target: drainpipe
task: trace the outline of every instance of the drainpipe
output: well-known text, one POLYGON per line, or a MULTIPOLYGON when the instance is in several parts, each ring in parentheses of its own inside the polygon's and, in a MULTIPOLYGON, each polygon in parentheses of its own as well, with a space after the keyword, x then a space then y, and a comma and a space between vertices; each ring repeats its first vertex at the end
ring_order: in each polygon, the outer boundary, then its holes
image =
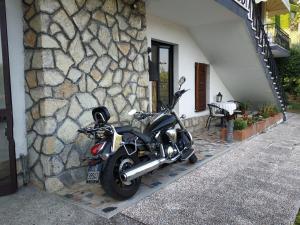
POLYGON ((22 168, 23 182, 24 185, 27 185, 29 182, 29 176, 30 178, 29 174, 28 159, 28 157, 23 154, 21 154, 20 157, 21 164, 22 168))

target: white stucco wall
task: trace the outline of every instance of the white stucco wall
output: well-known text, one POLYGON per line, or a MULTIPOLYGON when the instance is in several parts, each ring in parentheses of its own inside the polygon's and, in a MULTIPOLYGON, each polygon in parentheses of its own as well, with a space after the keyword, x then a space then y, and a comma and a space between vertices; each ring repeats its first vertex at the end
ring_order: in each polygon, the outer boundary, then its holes
POLYGON ((178 77, 183 76, 187 78, 186 82, 182 87, 186 89, 190 89, 181 99, 179 103, 179 113, 184 114, 188 117, 202 116, 208 114, 208 111, 199 112, 195 112, 195 62, 210 64, 210 68, 208 76, 208 80, 207 87, 208 85, 207 96, 208 100, 207 103, 215 101, 215 97, 220 91, 223 95, 223 101, 233 99, 230 93, 214 70, 213 64, 206 59, 198 45, 196 43, 191 35, 185 27, 179 25, 152 15, 148 11, 147 18, 147 35, 149 46, 151 45, 151 41, 152 39, 170 43, 175 46, 174 55, 174 86, 177 86, 178 77))
POLYGON ((14 137, 16 153, 17 159, 21 153, 27 154, 26 130, 25 119, 25 101, 24 78, 24 58, 23 35, 23 26, 22 19, 23 15, 22 8, 22 1, 18 0, 10 0, 6 1, 6 5, 7 23, 9 52, 10 68, 11 83, 12 99, 13 110, 14 124, 14 137))

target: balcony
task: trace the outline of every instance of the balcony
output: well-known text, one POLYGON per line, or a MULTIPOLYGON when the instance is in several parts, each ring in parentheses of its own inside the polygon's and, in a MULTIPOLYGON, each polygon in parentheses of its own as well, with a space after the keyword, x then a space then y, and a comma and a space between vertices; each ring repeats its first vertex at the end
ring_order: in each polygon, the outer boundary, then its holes
POLYGON ((290 9, 290 5, 289 0, 268 0, 266 3, 266 9, 268 12, 268 16, 273 16, 282 14, 289 13, 290 9))
POLYGON ((267 33, 270 44, 271 49, 274 57, 287 57, 291 54, 289 53, 290 45, 290 39, 288 34, 277 25, 275 23, 273 24, 267 24, 265 25, 265 29, 267 33))

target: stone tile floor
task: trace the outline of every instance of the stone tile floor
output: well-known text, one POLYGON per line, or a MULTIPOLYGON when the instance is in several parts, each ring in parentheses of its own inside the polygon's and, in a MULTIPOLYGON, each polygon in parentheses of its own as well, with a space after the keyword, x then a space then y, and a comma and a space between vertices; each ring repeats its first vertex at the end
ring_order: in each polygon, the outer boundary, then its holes
POLYGON ((100 184, 86 184, 85 182, 81 182, 57 192, 58 195, 62 196, 65 200, 69 201, 103 217, 108 218, 113 216, 124 209, 157 191, 207 162, 212 158, 220 154, 224 153, 228 148, 235 144, 229 144, 219 139, 219 128, 212 127, 209 131, 203 129, 193 135, 195 143, 194 146, 199 161, 194 165, 184 162, 173 164, 158 170, 151 174, 149 174, 143 177, 141 186, 137 194, 129 200, 125 201, 117 201, 106 195, 100 184))

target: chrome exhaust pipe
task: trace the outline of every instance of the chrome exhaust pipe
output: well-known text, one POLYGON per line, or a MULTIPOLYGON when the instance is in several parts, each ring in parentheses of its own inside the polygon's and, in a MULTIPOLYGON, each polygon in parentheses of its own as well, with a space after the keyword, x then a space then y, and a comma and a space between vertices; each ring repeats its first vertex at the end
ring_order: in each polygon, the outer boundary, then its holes
POLYGON ((165 158, 160 158, 162 159, 159 159, 151 161, 130 169, 121 174, 120 177, 123 182, 131 181, 154 170, 159 168, 159 166, 163 164, 168 162, 169 161, 165 158))

